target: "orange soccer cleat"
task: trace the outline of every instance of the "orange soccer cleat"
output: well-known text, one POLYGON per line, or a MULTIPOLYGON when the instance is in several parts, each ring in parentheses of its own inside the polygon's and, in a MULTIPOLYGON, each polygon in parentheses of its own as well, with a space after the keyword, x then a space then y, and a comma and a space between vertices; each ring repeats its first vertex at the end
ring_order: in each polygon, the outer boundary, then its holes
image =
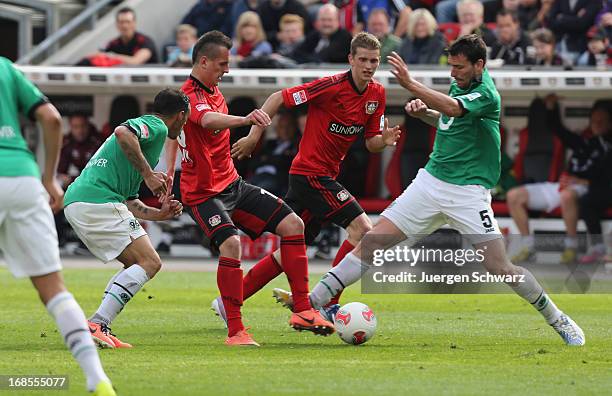
POLYGON ((295 313, 293 313, 289 322, 290 326, 299 331, 305 330, 310 331, 318 335, 326 336, 334 333, 335 329, 333 324, 322 317, 319 311, 311 308, 311 309, 295 313))
POLYGON ((225 340, 225 344, 229 346, 255 346, 259 347, 260 346, 252 337, 247 331, 251 328, 248 327, 229 337, 225 340))
POLYGON ((88 327, 92 337, 95 343, 101 348, 114 348, 115 344, 108 334, 107 327, 100 324, 94 322, 88 321, 88 327))

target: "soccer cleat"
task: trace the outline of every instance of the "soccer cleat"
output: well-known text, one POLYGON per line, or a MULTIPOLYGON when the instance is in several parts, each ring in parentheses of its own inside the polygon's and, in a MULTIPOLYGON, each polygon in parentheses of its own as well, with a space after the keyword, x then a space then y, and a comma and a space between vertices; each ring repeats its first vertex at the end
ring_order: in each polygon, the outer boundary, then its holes
POLYGON ((528 262, 532 262, 534 261, 536 256, 536 252, 532 248, 524 247, 517 253, 513 256, 511 258, 511 262, 515 264, 525 263, 528 262))
POLYGON ((260 346, 252 337, 247 331, 251 328, 248 327, 236 333, 234 336, 229 337, 225 340, 225 344, 229 346, 255 346, 259 347, 260 346))
POLYGON ((110 327, 107 326, 103 324, 100 325, 102 329, 109 338, 113 341, 115 349, 116 348, 132 348, 132 345, 128 343, 122 341, 117 338, 115 334, 112 333, 110 327))
POLYGON ((289 322, 290 326, 299 331, 304 331, 302 330, 310 331, 318 335, 326 336, 334 333, 335 329, 333 324, 323 318, 319 311, 311 308, 311 309, 292 314, 289 322))
POLYGON ((332 305, 324 307, 322 307, 319 311, 322 317, 326 320, 332 323, 335 323, 335 320, 336 314, 340 308, 340 304, 332 304, 332 305))
POLYGON ((109 329, 105 325, 99 324, 94 322, 88 321, 88 327, 95 343, 101 348, 114 348, 115 344, 113 340, 109 337, 107 329, 109 329))
POLYGON ((227 318, 223 302, 221 297, 220 296, 213 300, 211 304, 211 308, 215 313, 215 315, 222 319, 224 323, 226 328, 228 327, 227 322, 227 318))
POLYGON ((116 393, 111 383, 106 381, 100 381, 97 385, 93 393, 93 396, 116 396, 116 393))
POLYGON ((289 309, 289 310, 293 311, 293 301, 291 292, 278 288, 274 288, 273 291, 273 297, 275 298, 276 302, 281 304, 284 307, 289 309))
POLYGON ((577 258, 577 254, 576 249, 570 248, 566 248, 563 252, 561 256, 560 263, 563 264, 572 264, 576 262, 577 258))
POLYGON ((579 260, 580 264, 589 264, 602 263, 606 255, 605 247, 593 247, 588 250, 586 254, 582 256, 579 260))
POLYGON ((558 320, 551 324, 553 328, 561 337, 567 345, 574 346, 580 346, 585 345, 585 337, 584 333, 580 327, 568 316, 563 313, 558 320))

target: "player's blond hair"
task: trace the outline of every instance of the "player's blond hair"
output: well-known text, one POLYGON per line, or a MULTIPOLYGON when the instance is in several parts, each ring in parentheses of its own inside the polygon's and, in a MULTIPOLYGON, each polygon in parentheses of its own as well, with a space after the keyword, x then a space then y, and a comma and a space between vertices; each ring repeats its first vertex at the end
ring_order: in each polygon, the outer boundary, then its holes
POLYGON ((241 45, 243 40, 240 34, 241 29, 246 26, 253 26, 256 28, 257 32, 255 43, 256 44, 266 40, 266 36, 263 28, 261 20, 259 16, 256 12, 250 11, 246 11, 240 15, 236 25, 235 34, 235 39, 238 45, 241 45))
POLYGON ((351 44, 350 52, 353 57, 356 53, 358 48, 363 48, 369 50, 380 50, 381 46, 380 41, 373 35, 369 33, 365 32, 360 32, 352 39, 351 44))

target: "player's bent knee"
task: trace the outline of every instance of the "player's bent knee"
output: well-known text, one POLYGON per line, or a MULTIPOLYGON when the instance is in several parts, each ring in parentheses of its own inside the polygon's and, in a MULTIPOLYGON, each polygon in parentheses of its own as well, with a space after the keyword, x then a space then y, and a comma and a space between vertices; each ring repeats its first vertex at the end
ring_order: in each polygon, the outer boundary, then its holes
POLYGON ((527 203, 528 199, 528 194, 527 190, 523 187, 517 187, 509 190, 507 194, 507 203, 512 206, 517 205, 523 205, 527 203))
POLYGON ((240 239, 238 235, 230 236, 224 241, 220 244, 219 249, 221 256, 231 258, 240 259, 241 253, 241 246, 240 239))
POLYGON ((291 213, 282 220, 277 227, 276 231, 278 235, 283 236, 296 235, 300 235, 304 233, 304 224, 301 218, 294 213, 291 213))
POLYGON ((373 227, 371 222, 367 216, 363 215, 354 219, 351 223, 347 229, 348 235, 349 233, 349 238, 358 241, 362 239, 366 233, 372 230, 373 227))

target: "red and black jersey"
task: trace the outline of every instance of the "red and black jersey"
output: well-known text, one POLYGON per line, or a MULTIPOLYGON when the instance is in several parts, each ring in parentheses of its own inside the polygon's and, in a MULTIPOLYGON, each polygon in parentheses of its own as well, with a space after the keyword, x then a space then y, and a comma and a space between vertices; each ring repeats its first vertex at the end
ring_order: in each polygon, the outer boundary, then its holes
POLYGON ((189 97, 191 108, 191 113, 178 140, 182 155, 182 170, 180 187, 183 203, 189 206, 194 206, 221 192, 239 177, 230 155, 230 129, 214 130, 203 128, 201 124, 202 117, 209 111, 228 114, 228 107, 222 94, 216 84, 212 89, 207 87, 194 77, 190 76, 180 89, 189 97))
POLYGON ((309 104, 305 129, 300 144, 298 153, 292 163, 290 174, 313 176, 327 176, 335 178, 339 172, 340 163, 345 158, 350 146, 361 133, 367 139, 381 133, 384 125, 384 112, 386 103, 384 86, 375 81, 371 81, 363 92, 358 92, 350 71, 324 78, 281 91, 285 106, 292 107, 305 103, 309 104))
POLYGON ((151 57, 145 63, 152 64, 158 63, 156 46, 151 38, 139 32, 135 32, 135 33, 131 40, 126 43, 124 43, 120 37, 116 38, 108 43, 104 51, 128 56, 132 56, 141 49, 145 48, 151 50, 151 57))

